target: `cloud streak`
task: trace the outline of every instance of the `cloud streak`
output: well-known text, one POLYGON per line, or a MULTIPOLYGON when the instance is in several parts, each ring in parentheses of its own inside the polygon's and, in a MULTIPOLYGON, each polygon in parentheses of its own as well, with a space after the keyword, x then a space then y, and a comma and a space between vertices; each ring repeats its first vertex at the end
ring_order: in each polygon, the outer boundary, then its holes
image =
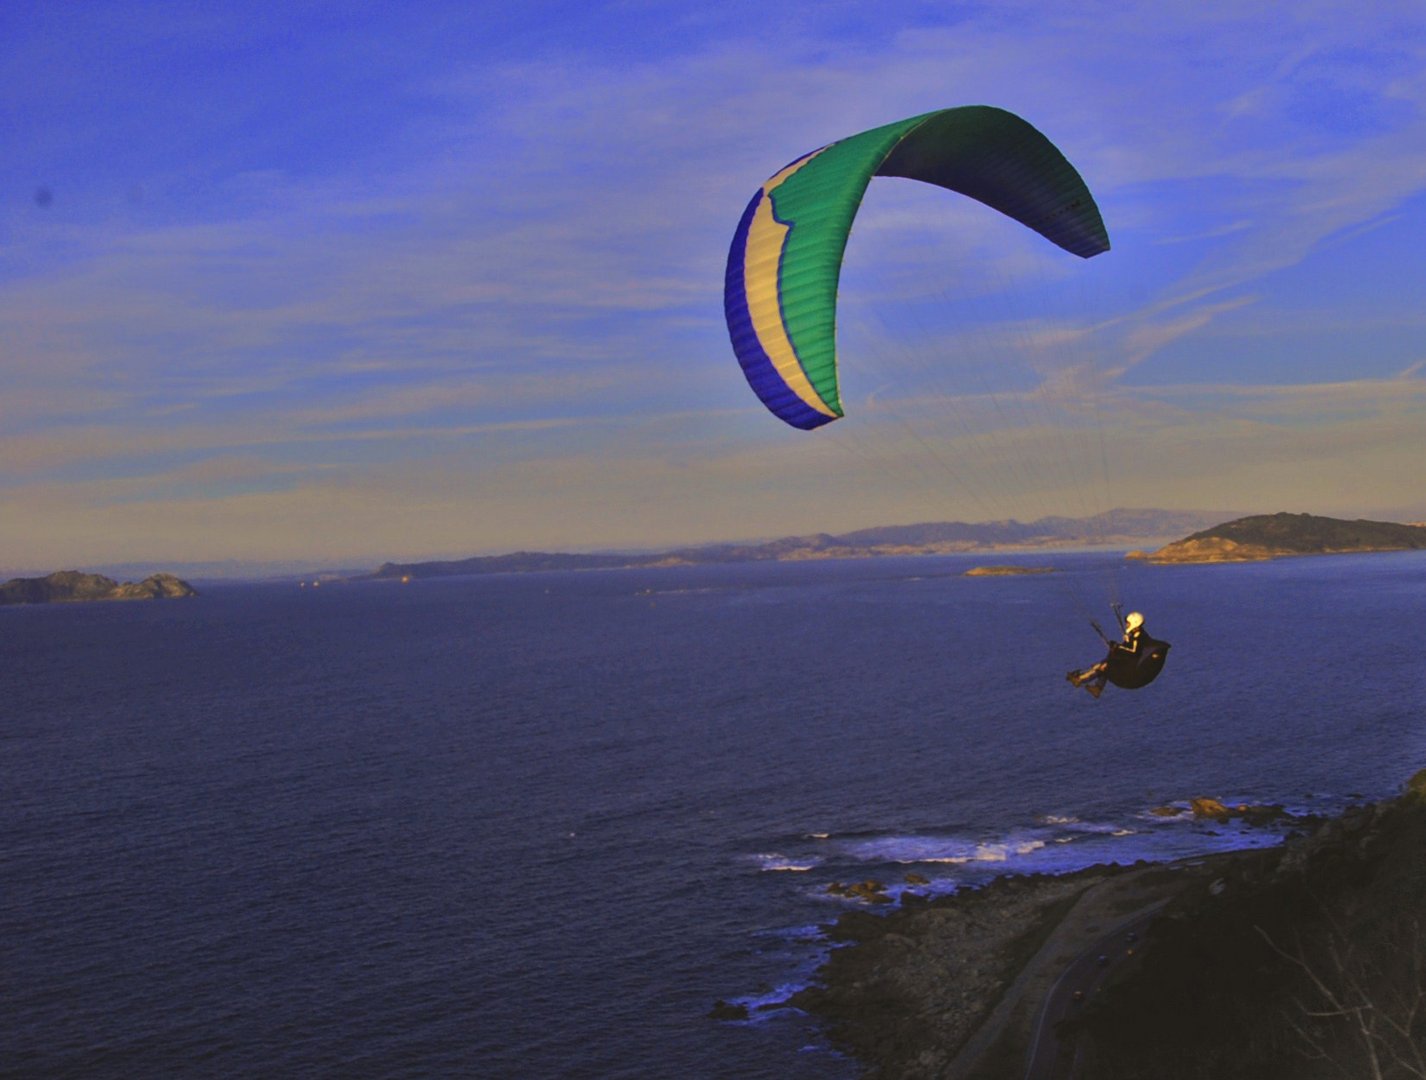
MULTIPOLYGON (((983 100, 1021 111, 1066 149, 1100 198, 1116 247, 1085 267, 1056 262, 976 208, 890 183, 872 192, 849 246, 847 328, 874 342, 887 327, 881 313, 922 298, 955 321, 922 324, 922 343, 887 352, 873 380, 894 398, 1040 395, 1069 401, 1094 384, 1111 409, 1134 403, 1181 453, 1183 481, 1148 500, 1202 506, 1193 471, 1219 468, 1222 454, 1174 426, 1190 415, 1236 446, 1286 446, 1277 430, 1289 417, 1349 449, 1398 438, 1403 455, 1426 447, 1399 415, 1419 415, 1419 379, 1399 340, 1421 328, 1414 309, 1300 311, 1295 284, 1391 275, 1369 252, 1426 235, 1426 18, 1411 4, 1381 4, 1348 20, 1333 3, 1303 3, 1286 22, 1271 4, 1092 4, 1074 9, 1028 1, 954 15, 908 3, 869 16, 861 5, 828 5, 815 16, 760 12, 777 32, 750 38, 736 3, 725 11, 605 9, 540 43, 450 7, 433 28, 402 30, 371 15, 342 30, 296 15, 312 33, 298 49, 332 85, 295 111, 286 79, 250 71, 194 70, 186 50, 213 36, 283 51, 288 26, 195 17, 170 25, 145 8, 113 40, 46 22, 0 72, 29 122, 6 174, 17 191, 52 184, 53 205, 0 205, 0 502, 30 507, 25 535, 0 534, 4 562, 31 560, 114 500, 189 520, 193 556, 222 556, 250 526, 302 553, 328 531, 294 502, 303 496, 348 508, 392 506, 390 485, 452 491, 423 512, 430 539, 403 538, 393 557, 463 542, 478 550, 513 542, 512 529, 597 544, 631 534, 720 537, 733 519, 776 533, 823 527, 823 457, 766 428, 722 340, 720 283, 728 233, 754 187, 788 159, 825 141, 928 108, 983 100), (97 59, 149 46, 193 106, 187 115, 122 72, 103 97, 96 72, 61 62, 52 105, 23 94, 40 56, 97 59), (1284 363, 1307 321, 1336 326, 1296 369, 1284 363), (1027 292, 1047 300, 1082 294, 1085 307, 1038 319, 1022 312, 1027 292), (913 359, 948 343, 967 365, 947 377, 913 359), (737 481, 778 487, 783 523, 737 481), (1355 326, 1381 359, 1363 360, 1340 344, 1355 326), (1382 381, 1357 376, 1392 365, 1408 372, 1385 399, 1382 381), (103 131, 126 97, 136 114, 117 123, 125 145, 103 131), (439 35, 483 43, 466 54, 437 47, 439 35), (112 158, 112 178, 83 151, 86 138, 112 158), (215 501, 230 515, 205 535, 200 526, 215 501), (459 498, 497 509, 473 525, 459 498), (685 462, 677 471, 635 467, 639 460, 685 462), (476 455, 479 491, 459 478, 476 455), (725 440, 753 439, 747 463, 725 440), (78 110, 67 137, 51 118, 78 110)), ((893 501, 858 474, 863 523, 924 516, 912 483, 893 501)), ((1247 471, 1235 504, 1257 505, 1282 487, 1247 471)), ((330 525, 381 536, 370 518, 330 525)))

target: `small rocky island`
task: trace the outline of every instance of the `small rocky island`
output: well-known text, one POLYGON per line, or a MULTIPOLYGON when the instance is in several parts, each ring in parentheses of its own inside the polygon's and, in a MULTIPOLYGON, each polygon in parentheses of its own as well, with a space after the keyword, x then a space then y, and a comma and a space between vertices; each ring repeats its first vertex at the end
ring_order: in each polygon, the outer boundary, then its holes
POLYGON ((1132 551, 1126 557, 1161 564, 1210 563, 1261 561, 1282 557, 1319 554, 1366 553, 1426 549, 1426 525, 1360 520, 1351 521, 1307 514, 1280 513, 1244 517, 1200 531, 1152 552, 1132 551))
POLYGON ((1029 575, 1054 573, 1054 567, 1032 567, 1009 565, 989 565, 987 566, 978 566, 965 571, 963 576, 972 577, 1029 575))
POLYGON ((152 600, 185 598, 199 595, 192 586, 171 574, 163 573, 153 575, 137 583, 120 583, 106 576, 70 570, 56 572, 41 578, 14 578, 0 585, 0 605, 117 600, 152 600))

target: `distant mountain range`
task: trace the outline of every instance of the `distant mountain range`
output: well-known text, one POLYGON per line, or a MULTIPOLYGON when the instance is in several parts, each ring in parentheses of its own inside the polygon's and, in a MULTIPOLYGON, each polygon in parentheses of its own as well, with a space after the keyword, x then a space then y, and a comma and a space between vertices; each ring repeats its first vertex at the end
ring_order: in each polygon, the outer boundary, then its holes
POLYGON ((384 564, 369 577, 384 579, 405 579, 550 570, 603 569, 750 562, 936 554, 1093 546, 1132 546, 1159 541, 1216 525, 1239 515, 1223 511, 1173 511, 1146 509, 1118 509, 1088 518, 1047 517, 1026 524, 1013 520, 983 523, 945 522, 869 528, 838 535, 822 533, 753 543, 727 543, 673 549, 654 553, 600 553, 594 554, 527 552, 444 561, 384 564))
MULTIPOLYGON (((1299 555, 1426 550, 1426 522, 1406 523, 1340 519, 1295 513, 1241 516, 1231 512, 1116 509, 1090 518, 1047 517, 1026 524, 1014 520, 980 523, 944 522, 870 528, 837 535, 823 533, 759 542, 711 544, 653 552, 555 553, 526 551, 454 560, 383 564, 373 573, 323 571, 312 578, 319 580, 407 579, 517 572, 706 565, 727 563, 1044 550, 1089 546, 1126 549, 1128 558, 1163 564, 1253 561, 1299 555), (1162 543, 1155 551, 1127 550, 1162 543)), ((169 573, 154 574, 139 583, 122 583, 101 574, 62 571, 43 577, 17 577, 0 584, 0 605, 74 601, 176 598, 197 595, 192 586, 169 573)), ((979 567, 977 573, 1025 572, 1025 567, 979 567)))

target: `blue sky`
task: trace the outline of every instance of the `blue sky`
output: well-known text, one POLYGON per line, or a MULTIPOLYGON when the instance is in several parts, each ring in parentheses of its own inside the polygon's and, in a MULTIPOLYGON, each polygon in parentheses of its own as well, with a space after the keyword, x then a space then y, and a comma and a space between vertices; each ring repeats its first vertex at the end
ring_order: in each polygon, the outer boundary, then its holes
POLYGON ((130 561, 297 560, 346 564, 510 550, 653 546, 916 521, 1068 513, 1126 505, 1426 519, 1426 304, 1426 10, 1418 3, 805 3, 31 4, 0 11, 0 466, 0 567, 40 569, 130 561), (1078 167, 1101 205, 1115 249, 1071 266, 1036 238, 951 194, 891 180, 874 183, 854 231, 843 280, 846 419, 810 435, 782 427, 751 396, 726 343, 721 308, 722 267, 736 218, 760 181, 795 156, 839 137, 936 107, 998 104, 1037 124, 1078 167))

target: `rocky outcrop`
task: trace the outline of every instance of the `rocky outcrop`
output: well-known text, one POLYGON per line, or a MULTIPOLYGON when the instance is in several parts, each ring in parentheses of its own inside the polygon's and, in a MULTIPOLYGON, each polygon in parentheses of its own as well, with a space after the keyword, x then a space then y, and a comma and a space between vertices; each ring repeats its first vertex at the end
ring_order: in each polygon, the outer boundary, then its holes
POLYGON ((1159 817, 1172 817, 1188 814, 1197 819, 1204 819, 1226 824, 1235 819, 1256 826, 1308 820, 1292 813, 1279 804, 1264 805, 1244 804, 1226 805, 1216 798, 1201 796, 1190 799, 1187 809, 1174 805, 1167 805, 1154 808, 1150 813, 1159 817))
POLYGON ((884 884, 874 880, 868 880, 848 885, 835 881, 826 889, 830 894, 877 904, 887 904, 892 902, 892 898, 888 895, 884 884))
POLYGON ((0 604, 24 604, 113 600, 133 600, 174 599, 196 596, 197 592, 192 586, 173 575, 164 573, 156 574, 136 583, 120 583, 109 577, 70 570, 56 572, 42 578, 15 578, 0 585, 0 604))
POLYGON ((1218 800, 1206 797, 1195 797, 1190 802, 1191 812, 1195 818, 1208 818, 1225 824, 1230 818, 1230 811, 1218 800))
POLYGON ((1152 553, 1130 552, 1127 558, 1138 558, 1157 563, 1217 563, 1263 561, 1289 554, 1300 554, 1284 549, 1275 549, 1256 544, 1242 544, 1223 537, 1211 537, 1197 540, 1189 539, 1174 542, 1152 553))
POLYGON ((746 1005, 739 1003, 732 1003, 719 999, 707 1014, 710 1019, 736 1022, 749 1020, 749 1010, 746 1005))

